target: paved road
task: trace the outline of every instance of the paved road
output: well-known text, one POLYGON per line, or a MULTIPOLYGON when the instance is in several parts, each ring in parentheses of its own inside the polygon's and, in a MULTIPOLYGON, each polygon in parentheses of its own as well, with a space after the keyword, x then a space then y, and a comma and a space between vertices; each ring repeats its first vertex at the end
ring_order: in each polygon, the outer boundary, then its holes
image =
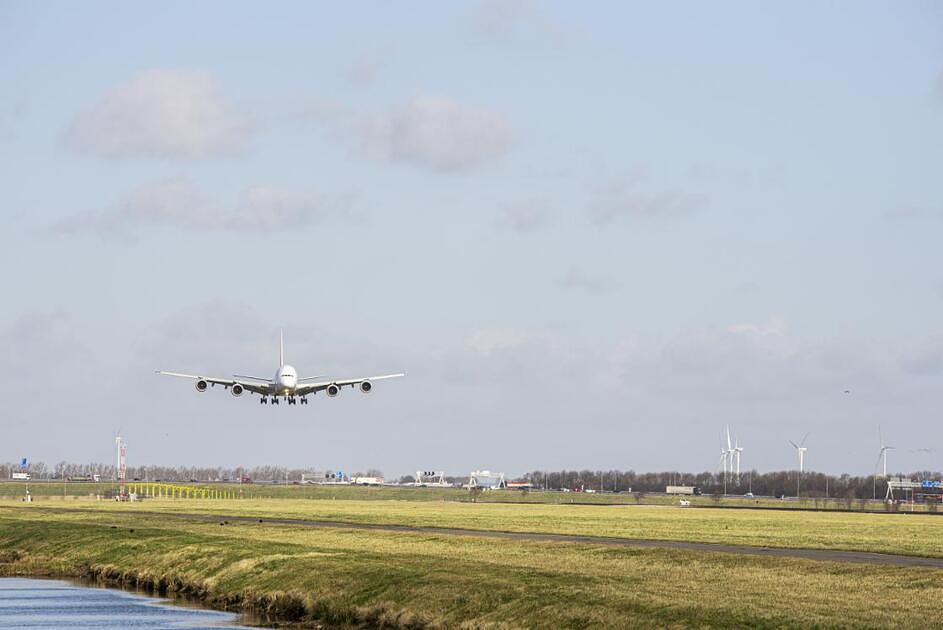
MULTIPOLYGON (((430 534, 450 536, 468 536, 529 541, 553 542, 628 547, 679 549, 703 552, 713 552, 772 557, 794 558, 821 561, 863 563, 890 566, 943 568, 943 558, 935 558, 840 550, 758 547, 741 545, 619 538, 575 535, 494 531, 436 527, 383 524, 371 524, 270 517, 228 516, 186 513, 173 513, 142 511, 123 512, 108 511, 102 513, 115 514, 128 514, 206 522, 259 523, 302 527, 430 534)), ((40 508, 58 512, 95 511, 79 508, 40 508)))

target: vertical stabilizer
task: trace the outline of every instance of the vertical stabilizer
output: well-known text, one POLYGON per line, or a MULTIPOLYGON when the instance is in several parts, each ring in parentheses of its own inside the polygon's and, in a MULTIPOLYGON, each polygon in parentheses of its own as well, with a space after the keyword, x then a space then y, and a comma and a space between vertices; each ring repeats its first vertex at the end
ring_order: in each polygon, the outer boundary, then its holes
POLYGON ((284 353, 283 330, 280 330, 280 342, 279 367, 285 366, 284 353))

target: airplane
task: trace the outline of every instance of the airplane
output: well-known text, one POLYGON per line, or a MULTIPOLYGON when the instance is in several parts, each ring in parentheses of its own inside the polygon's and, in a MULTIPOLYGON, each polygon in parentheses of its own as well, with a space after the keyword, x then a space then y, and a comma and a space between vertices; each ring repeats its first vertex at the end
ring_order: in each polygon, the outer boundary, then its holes
POLYGON ((260 404, 267 404, 270 396, 273 405, 278 405, 280 397, 285 399, 289 405, 299 404, 308 404, 307 396, 323 391, 332 398, 338 395, 344 386, 357 387, 365 394, 372 392, 374 381, 406 376, 405 373, 391 374, 361 378, 318 381, 324 375, 299 378, 294 367, 284 362, 284 333, 280 333, 279 367, 273 379, 242 375, 233 375, 233 378, 219 378, 157 370, 158 374, 192 379, 196 379, 195 388, 200 393, 207 391, 208 387, 220 384, 234 396, 239 397, 246 391, 261 395, 260 404))

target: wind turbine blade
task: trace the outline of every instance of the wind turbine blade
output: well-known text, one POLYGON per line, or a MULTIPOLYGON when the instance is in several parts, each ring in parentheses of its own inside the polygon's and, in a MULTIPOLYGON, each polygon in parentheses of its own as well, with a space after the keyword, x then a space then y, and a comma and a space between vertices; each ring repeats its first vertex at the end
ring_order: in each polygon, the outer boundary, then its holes
POLYGON ((800 446, 803 446, 810 434, 807 432, 800 442, 800 446))
POLYGON ((874 475, 876 476, 881 460, 881 459, 884 454, 884 450, 883 447, 880 451, 875 463, 874 468, 874 475))
POLYGON ((883 448, 884 444, 881 429, 880 424, 878 424, 879 443, 883 448))
POLYGON ((731 447, 731 441, 729 428, 729 424, 727 425, 726 426, 726 431, 727 445, 728 451, 731 447))
POLYGON ((788 440, 788 441, 793 447, 797 449, 800 448, 798 444, 791 440, 788 440))

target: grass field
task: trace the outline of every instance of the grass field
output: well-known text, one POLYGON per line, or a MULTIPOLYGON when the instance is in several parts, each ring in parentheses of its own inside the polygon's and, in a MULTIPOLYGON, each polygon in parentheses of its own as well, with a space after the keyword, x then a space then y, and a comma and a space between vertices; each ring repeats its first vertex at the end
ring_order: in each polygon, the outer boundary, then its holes
MULTIPOLYGON (((943 557, 943 517, 917 514, 877 514, 757 510, 695 509, 661 506, 600 506, 521 504, 481 504, 446 502, 319 500, 154 500, 133 504, 79 500, 68 501, 63 507, 125 512, 132 510, 182 512, 221 515, 241 515, 336 521, 352 523, 373 523, 520 532, 532 532, 794 548, 851 550, 934 557, 943 557)), ((33 506, 60 504, 40 501, 33 506)))
POLYGON ((705 627, 871 627, 939 625, 936 598, 943 594, 943 570, 889 567, 664 549, 641 549, 411 533, 310 529, 288 525, 220 523, 228 514, 294 517, 343 521, 562 533, 777 546, 865 550, 943 557, 943 520, 932 516, 637 507, 483 504, 447 502, 318 500, 151 500, 135 504, 78 500, 0 503, 0 573, 31 575, 101 575, 130 584, 159 585, 194 594, 213 606, 268 611, 280 619, 318 620, 336 625, 407 627, 626 627, 700 626, 705 627), (204 523, 129 513, 134 510, 219 514, 221 521, 204 523), (64 512, 44 508, 71 508, 64 512))
MULTIPOLYGON (((52 513, 29 505, 0 504, 0 571, 7 574, 104 575, 127 583, 164 585, 199 596, 211 605, 269 610, 283 619, 318 619, 332 625, 411 627, 664 627, 668 626, 733 627, 925 627, 938 623, 938 598, 943 594, 943 571, 750 557, 727 554, 653 549, 636 549, 401 533, 309 529, 277 525, 201 523, 123 513, 130 506, 111 504, 103 511, 52 513)), ((528 509, 534 506, 404 504, 393 516, 404 521, 410 509, 470 508, 487 522, 496 508, 528 509)), ((711 514, 679 510, 615 508, 655 524, 670 517, 710 519, 711 514)), ((348 502, 327 506, 352 518, 374 518, 348 502)), ((680 529, 713 529, 696 519, 680 529)), ((189 501, 176 501, 182 507, 212 508, 189 501)), ((906 517, 884 526, 908 525, 906 517)), ((376 504, 382 513, 394 506, 376 504)), ((151 508, 175 509, 155 502, 151 508)))

